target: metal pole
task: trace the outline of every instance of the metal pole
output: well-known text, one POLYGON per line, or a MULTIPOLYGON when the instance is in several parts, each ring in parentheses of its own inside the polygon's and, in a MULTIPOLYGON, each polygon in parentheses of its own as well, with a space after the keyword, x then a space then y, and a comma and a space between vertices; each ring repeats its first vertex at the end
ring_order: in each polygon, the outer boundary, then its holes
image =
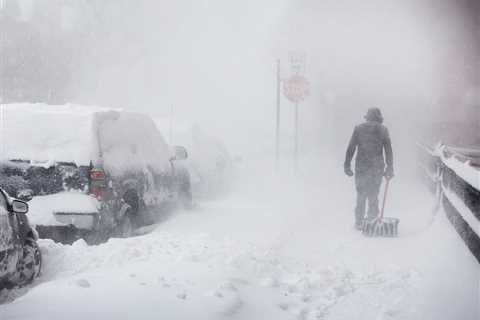
MULTIPOLYGON (((5 38, 5 31, 0 30, 0 126, 1 144, 1 148, 0 153, 1 151, 0 159, 4 159, 5 155, 5 132, 4 127, 5 123, 4 104, 6 102, 5 95, 7 91, 5 87, 6 85, 5 78, 2 73, 6 67, 4 63, 6 53, 5 46, 6 39, 5 38)), ((0 3, 0 9, 4 9, 5 1, 2 0, 0 3)))
POLYGON ((295 105, 295 110, 294 137, 294 168, 296 172, 298 168, 298 102, 296 102, 295 105))
POLYGON ((5 155, 5 128, 4 130, 5 120, 4 106, 3 102, 0 102, 0 120, 1 148, 1 152, 0 159, 2 159, 6 158, 5 155))
POLYGON ((171 107, 169 128, 169 136, 170 144, 173 145, 173 123, 174 107, 172 103, 171 107))
POLYGON ((275 160, 275 165, 277 171, 279 167, 279 160, 280 134, 280 86, 281 82, 280 75, 280 59, 277 59, 277 90, 276 95, 277 93, 276 102, 276 133, 275 160))

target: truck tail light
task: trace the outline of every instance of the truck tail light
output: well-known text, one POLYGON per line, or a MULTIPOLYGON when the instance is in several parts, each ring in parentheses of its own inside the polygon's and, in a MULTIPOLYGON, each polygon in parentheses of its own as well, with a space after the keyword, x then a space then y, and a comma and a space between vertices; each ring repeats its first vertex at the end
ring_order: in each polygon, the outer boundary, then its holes
POLYGON ((105 172, 101 169, 95 168, 90 170, 90 194, 94 197, 100 201, 104 199, 105 198, 106 188, 106 177, 105 172))

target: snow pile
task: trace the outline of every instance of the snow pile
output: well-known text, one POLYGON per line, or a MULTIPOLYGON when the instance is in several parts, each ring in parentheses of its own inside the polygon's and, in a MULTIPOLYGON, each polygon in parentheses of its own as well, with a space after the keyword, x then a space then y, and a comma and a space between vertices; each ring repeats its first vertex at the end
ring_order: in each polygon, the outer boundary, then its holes
POLYGON ((2 105, 0 111, 1 121, 0 126, 2 157, 7 160, 14 159, 28 160, 36 162, 49 163, 64 161, 73 162, 79 165, 88 165, 91 159, 94 159, 97 152, 95 133, 93 129, 93 120, 95 113, 101 111, 101 108, 73 105, 55 106, 43 104, 28 104, 24 103, 2 105))
POLYGON ((133 315, 142 319, 174 318, 179 319, 220 319, 226 316, 240 316, 250 319, 321 319, 332 313, 344 312, 340 306, 350 299, 367 298, 359 310, 372 316, 380 311, 383 315, 394 314, 401 319, 408 319, 415 312, 407 308, 417 289, 418 275, 414 270, 403 270, 395 269, 371 272, 353 271, 338 265, 333 265, 317 268, 289 259, 282 259, 270 250, 250 244, 245 246, 232 241, 218 243, 211 236, 196 234, 185 237, 171 232, 156 232, 151 235, 123 240, 113 239, 101 246, 89 247, 81 239, 70 246, 63 246, 48 240, 41 240, 44 262, 43 280, 55 281, 40 284, 25 297, 10 305, 4 305, 2 312, 6 317, 23 315, 19 318, 60 319, 68 310, 71 319, 102 318, 130 319, 133 315), (47 295, 55 304, 55 308, 51 309, 41 302, 47 295), (98 304, 99 295, 102 296, 102 305, 98 304), (129 301, 123 301, 125 296, 129 296, 129 301), (85 305, 97 307, 85 309, 85 305), (131 300, 131 296, 142 298, 131 300), (113 284, 113 288, 106 289, 113 284))
POLYGON ((29 203, 29 211, 28 215, 29 221, 32 225, 42 225, 46 226, 63 225, 67 225, 72 224, 80 228, 87 229, 91 228, 93 224, 93 217, 87 214, 97 213, 100 207, 98 200, 88 195, 78 192, 62 192, 57 194, 38 196, 34 197, 29 203), (73 215, 63 218, 65 217, 54 215, 57 213, 73 213, 73 215), (80 215, 85 213, 85 216, 80 215))

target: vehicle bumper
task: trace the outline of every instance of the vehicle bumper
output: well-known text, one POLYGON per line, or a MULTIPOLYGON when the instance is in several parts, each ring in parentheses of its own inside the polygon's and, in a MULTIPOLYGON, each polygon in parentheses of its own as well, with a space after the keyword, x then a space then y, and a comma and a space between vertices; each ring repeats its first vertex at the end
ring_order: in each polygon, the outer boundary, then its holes
POLYGON ((63 225, 71 225, 79 229, 90 230, 94 230, 98 226, 99 214, 98 212, 86 213, 61 212, 54 212, 55 220, 63 225))
POLYGON ((71 244, 77 240, 82 239, 87 239, 93 231, 91 230, 79 229, 73 225, 57 226, 45 226, 39 225, 35 227, 40 239, 51 239, 57 242, 65 244, 71 244))

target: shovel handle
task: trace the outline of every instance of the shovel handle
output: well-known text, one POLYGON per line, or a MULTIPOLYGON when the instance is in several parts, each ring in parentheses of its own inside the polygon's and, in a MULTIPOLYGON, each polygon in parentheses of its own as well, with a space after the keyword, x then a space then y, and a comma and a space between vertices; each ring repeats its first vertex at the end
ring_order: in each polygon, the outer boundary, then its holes
POLYGON ((385 206, 386 205, 386 201, 389 185, 390 181, 391 180, 387 178, 386 180, 386 184, 384 193, 382 206, 380 216, 379 218, 380 220, 383 219, 385 206))

